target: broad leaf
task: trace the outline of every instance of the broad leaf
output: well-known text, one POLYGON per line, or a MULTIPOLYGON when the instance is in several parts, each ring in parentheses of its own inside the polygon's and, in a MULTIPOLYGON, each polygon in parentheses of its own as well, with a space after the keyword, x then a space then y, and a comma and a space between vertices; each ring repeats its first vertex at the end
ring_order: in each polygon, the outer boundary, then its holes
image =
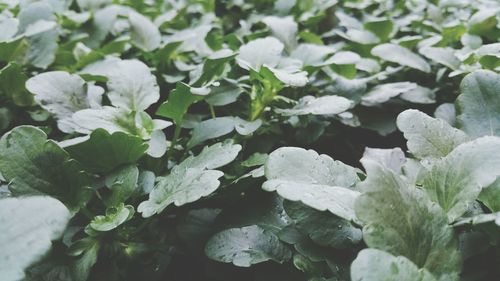
POLYGON ((494 137, 483 137, 473 141, 462 144, 458 146, 449 154, 441 160, 436 162, 424 176, 422 182, 423 187, 433 201, 439 204, 447 213, 451 222, 461 216, 478 196, 482 188, 492 184, 500 174, 500 157, 497 152, 500 151, 500 138, 494 137))
POLYGON ((244 267, 248 267, 252 265, 270 260, 280 263, 288 261, 291 257, 291 252, 275 235, 270 232, 265 230, 258 226, 252 225, 247 227, 228 229, 214 235, 207 243, 205 248, 205 252, 208 257, 214 260, 227 263, 232 263, 237 266, 244 267))
POLYGON ((409 151, 416 157, 420 159, 429 158, 439 158, 447 155, 460 144, 468 141, 469 137, 463 132, 450 126, 446 121, 439 119, 435 119, 417 110, 407 110, 399 114, 397 121, 398 128, 404 133, 409 151))
POLYGON ((24 271, 27 267, 40 260, 51 249, 51 241, 58 239, 62 235, 71 216, 69 211, 62 203, 55 199, 47 196, 32 196, 34 197, 12 198, 8 198, 0 199, 0 238, 0 276, 2 276, 2 280, 9 281, 20 280, 24 278, 24 271))
POLYGON ((97 216, 90 222, 89 226, 93 229, 97 231, 104 232, 112 230, 116 228, 125 222, 133 216, 134 210, 132 206, 128 205, 126 206, 122 203, 120 204, 106 209, 106 216, 97 216))
POLYGON ((355 208, 358 219, 364 223, 363 232, 363 239, 369 247, 385 251, 396 256, 403 256, 409 259, 419 268, 425 268, 436 276, 447 275, 456 276, 460 270, 461 260, 456 239, 452 230, 448 227, 446 215, 440 207, 433 203, 423 191, 404 182, 402 178, 380 164, 367 159, 363 163, 369 177, 359 185, 363 192, 356 201, 355 208))
POLYGON ((267 180, 262 187, 265 191, 275 191, 284 198, 293 201, 300 201, 306 205, 320 211, 327 210, 336 215, 348 220, 355 220, 354 208, 354 201, 359 194, 358 192, 350 189, 358 180, 357 174, 355 169, 339 161, 335 161, 327 155, 319 155, 314 151, 291 147, 283 147, 271 153, 265 165, 265 173, 267 180))
POLYGON ((137 162, 144 154, 148 146, 143 142, 141 138, 121 132, 116 132, 112 134, 103 129, 97 129, 90 134, 88 139, 83 142, 74 144, 69 144, 65 146, 65 150, 69 152, 72 158, 77 160, 89 171, 101 173, 106 173, 121 165, 133 163, 137 162))
POLYGON ((500 102, 498 89, 500 84, 500 75, 490 71, 481 70, 470 74, 463 79, 460 87, 461 95, 457 98, 456 103, 458 110, 458 119, 461 129, 472 137, 478 137, 488 135, 493 135, 500 136, 500 102))
POLYGON ((80 165, 75 161, 70 159, 69 155, 52 140, 47 140, 47 135, 38 128, 30 126, 20 126, 5 134, 0 140, 0 172, 6 180, 10 182, 9 188, 16 195, 33 195, 46 194, 56 197, 72 210, 76 210, 89 199, 90 191, 86 186, 88 181, 88 177, 81 169, 80 165))
POLYGON ((386 252, 374 249, 365 249, 360 251, 357 257, 353 262, 351 266, 351 279, 358 281, 378 281, 382 280, 389 281, 409 280, 416 281, 438 281, 435 277, 425 269, 420 269, 410 260, 403 256, 394 256, 386 252))

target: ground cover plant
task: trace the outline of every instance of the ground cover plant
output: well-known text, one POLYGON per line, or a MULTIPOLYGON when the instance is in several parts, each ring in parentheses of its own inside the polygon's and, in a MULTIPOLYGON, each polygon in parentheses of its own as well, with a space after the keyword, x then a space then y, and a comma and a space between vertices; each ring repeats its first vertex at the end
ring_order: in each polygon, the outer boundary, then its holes
POLYGON ((249 0, 40 0, 0 0, 0 281, 21 280, 161 280, 352 281, 403 280, 440 281, 455 280, 498 280, 500 276, 500 51, 500 2, 493 0, 249 0))

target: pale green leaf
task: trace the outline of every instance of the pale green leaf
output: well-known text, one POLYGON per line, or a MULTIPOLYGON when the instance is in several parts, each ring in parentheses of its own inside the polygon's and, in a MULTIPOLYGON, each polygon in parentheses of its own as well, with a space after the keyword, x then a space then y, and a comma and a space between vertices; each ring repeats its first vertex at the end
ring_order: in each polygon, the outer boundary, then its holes
POLYGON ((408 49, 404 47, 395 44, 389 43, 385 43, 387 44, 382 44, 375 47, 371 50, 372 55, 379 57, 384 60, 388 61, 420 70, 427 73, 431 71, 430 65, 422 58, 408 49))
POLYGON ((300 201, 306 205, 320 211, 328 210, 338 216, 350 220, 355 220, 355 216, 353 207, 354 201, 359 194, 358 192, 350 189, 358 180, 357 174, 355 169, 339 161, 335 161, 327 155, 318 155, 315 151, 292 147, 283 147, 271 153, 265 165, 265 173, 267 180, 262 187, 265 191, 275 191, 284 198, 293 201, 300 201))
POLYGON ((302 97, 294 107, 289 109, 276 109, 276 112, 285 116, 306 115, 310 114, 315 115, 331 115, 338 114, 344 112, 353 106, 353 102, 346 98, 338 96, 325 96, 316 98, 312 96, 306 96, 302 97))
POLYGON ((32 196, 34 197, 12 198, 8 198, 0 199, 0 242, 0 274, 2 280, 9 281, 21 280, 25 276, 24 271, 27 267, 40 260, 51 249, 51 241, 58 239, 62 235, 71 216, 69 210, 60 202, 54 198, 43 196, 32 196))
POLYGON ((500 135, 500 98, 499 100, 500 75, 490 71, 480 70, 467 75, 462 81, 460 88, 462 94, 456 99, 456 104, 458 108, 458 119, 460 128, 472 137, 478 137, 488 135, 500 135))
POLYGON ((398 281, 402 280, 423 281, 438 281, 435 277, 425 269, 420 269, 410 260, 403 256, 394 256, 386 252, 375 249, 365 249, 360 251, 357 257, 353 262, 351 266, 351 279, 354 281, 398 281))
POLYGON ((462 144, 458 146, 444 158, 436 162, 424 176, 422 182, 423 187, 433 201, 439 204, 447 213, 450 221, 453 221, 462 215, 478 196, 482 188, 492 184, 500 174, 500 156, 497 155, 500 150, 500 138, 494 137, 483 137, 473 141, 462 144))
POLYGON ((446 156, 457 146, 469 140, 469 137, 462 131, 452 127, 444 120, 433 118, 417 110, 410 109, 400 113, 397 119, 397 127, 403 132, 406 139, 409 151, 416 157, 420 159, 429 158, 438 158, 446 156))
POLYGON ((169 175, 161 178, 159 180, 149 195, 149 199, 143 202, 139 205, 138 210, 144 217, 149 217, 156 213, 159 213, 172 203, 179 206, 196 201, 203 197, 210 195, 219 187, 220 183, 218 179, 225 174, 218 170, 213 170, 229 163, 235 159, 241 149, 241 145, 235 145, 230 142, 224 143, 218 143, 206 148, 197 156, 191 156, 178 165, 174 167, 169 175))
POLYGON ((155 26, 151 20, 141 14, 136 12, 131 12, 128 19, 130 24, 131 33, 131 37, 132 43, 144 51, 148 52, 152 51, 156 49, 160 46, 161 40, 161 35, 159 30, 157 26, 155 26))
POLYGON ((456 276, 460 271, 461 259, 458 249, 458 244, 452 229, 448 227, 446 215, 440 207, 431 201, 425 192, 407 183, 399 176, 379 163, 367 159, 363 163, 368 175, 367 179, 359 185, 363 192, 356 201, 355 206, 357 218, 364 223, 363 234, 363 239, 369 247, 385 251, 396 256, 403 256, 409 259, 419 268, 425 268, 436 276, 447 275, 456 276))

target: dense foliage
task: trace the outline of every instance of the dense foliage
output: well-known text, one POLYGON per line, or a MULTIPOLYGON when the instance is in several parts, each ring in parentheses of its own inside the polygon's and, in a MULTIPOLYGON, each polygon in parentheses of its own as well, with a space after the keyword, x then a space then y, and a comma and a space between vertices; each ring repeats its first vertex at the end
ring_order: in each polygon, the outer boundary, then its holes
POLYGON ((351 280, 356 281, 399 280, 499 280, 500 266, 500 74, 500 2, 493 0, 189 0, 0 0, 0 269, 0 280, 153 280, 258 280, 351 280))

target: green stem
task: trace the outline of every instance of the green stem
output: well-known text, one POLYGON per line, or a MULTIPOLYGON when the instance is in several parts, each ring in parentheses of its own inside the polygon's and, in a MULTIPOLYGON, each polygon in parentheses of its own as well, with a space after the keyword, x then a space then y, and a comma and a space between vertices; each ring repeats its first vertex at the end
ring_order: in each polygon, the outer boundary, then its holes
POLYGON ((180 135, 181 131, 181 126, 180 124, 176 124, 176 125, 173 138, 171 142, 171 145, 169 149, 167 155, 169 160, 172 156, 172 154, 177 143, 177 141, 180 135))
POLYGON ((209 106, 209 107, 211 115, 212 118, 216 118, 216 116, 214 108, 210 103, 209 106))

